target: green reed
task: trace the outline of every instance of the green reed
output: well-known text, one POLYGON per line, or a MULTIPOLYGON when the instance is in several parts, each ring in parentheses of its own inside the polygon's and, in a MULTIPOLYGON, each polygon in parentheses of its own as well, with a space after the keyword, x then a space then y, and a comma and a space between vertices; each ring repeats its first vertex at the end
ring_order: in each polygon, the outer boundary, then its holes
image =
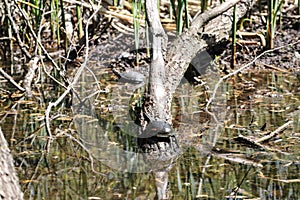
POLYGON ((188 16, 188 1, 186 0, 178 0, 178 4, 177 8, 178 12, 176 19, 175 17, 176 23, 176 31, 177 35, 179 35, 181 34, 184 27, 184 23, 185 24, 187 29, 189 27, 188 16), (185 10, 185 14, 184 12, 185 10))
POLYGON ((36 29, 36 33, 38 30, 39 25, 40 27, 41 17, 41 13, 42 13, 41 11, 43 7, 43 6, 42 2, 39 2, 39 0, 33 0, 33 2, 32 2, 34 6, 32 8, 32 12, 34 16, 35 25, 36 29))
POLYGON ((78 38, 80 39, 84 36, 84 32, 83 27, 81 16, 81 7, 80 5, 76 5, 76 14, 78 21, 78 38))
POLYGON ((186 28, 189 28, 189 19, 188 15, 189 17, 188 8, 188 0, 186 0, 184 1, 185 15, 185 22, 186 28))
POLYGON ((147 20, 145 24, 146 24, 145 32, 146 42, 146 54, 149 59, 150 55, 150 42, 149 27, 147 22, 147 20))
POLYGON ((277 1, 279 0, 269 0, 267 1, 268 5, 268 10, 267 27, 266 38, 267 44, 267 48, 269 49, 273 49, 274 47, 274 40, 276 28, 277 19, 277 15, 280 13, 281 7, 282 9, 283 0, 277 1))
POLYGON ((136 62, 138 65, 139 61, 138 63, 139 58, 138 54, 139 42, 139 37, 140 21, 142 17, 142 9, 143 9, 142 5, 142 1, 140 0, 134 0, 132 3, 132 11, 133 15, 134 27, 135 48, 136 52, 136 62))
POLYGON ((201 0, 201 10, 202 14, 206 9, 207 11, 208 4, 208 0, 201 0))
POLYGON ((52 10, 50 17, 51 21, 50 19, 51 32, 52 38, 53 40, 58 39, 58 45, 60 42, 60 34, 59 19, 59 15, 58 17, 59 11, 59 1, 57 0, 52 0, 50 6, 51 12, 52 10))
MULTIPOLYGON (((66 30, 66 24, 65 9, 65 3, 64 5, 63 0, 60 0, 60 8, 62 15, 61 13, 62 27, 66 30)), ((66 31, 64 32, 61 33, 63 37, 65 47, 63 48, 65 48, 65 52, 69 51, 68 50, 68 41, 66 33, 66 31)))
MULTIPOLYGON (((9 59, 11 63, 10 73, 13 74, 14 74, 14 68, 13 64, 14 58, 13 49, 13 45, 14 41, 12 40, 10 40, 9 43, 9 45, 7 45, 8 50, 10 55, 10 59, 9 59)), ((13 32, 11 22, 6 18, 5 20, 6 24, 4 29, 7 29, 7 31, 6 31, 9 37, 9 38, 13 38, 13 32)))

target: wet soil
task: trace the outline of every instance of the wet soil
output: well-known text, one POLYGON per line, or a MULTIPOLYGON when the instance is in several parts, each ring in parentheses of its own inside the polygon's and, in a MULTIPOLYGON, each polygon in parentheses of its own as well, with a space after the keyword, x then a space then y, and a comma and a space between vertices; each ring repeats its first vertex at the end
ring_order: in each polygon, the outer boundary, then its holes
MULTIPOLYGON (((254 64, 250 66, 250 69, 256 70, 261 69, 270 71, 271 70, 286 72, 292 72, 300 70, 300 23, 298 18, 294 18, 288 17, 294 12, 292 12, 283 15, 280 24, 277 25, 277 29, 276 34, 274 40, 274 49, 268 53, 262 56, 254 62, 254 64)), ((245 36, 242 34, 237 34, 236 64, 233 70, 231 66, 232 54, 232 44, 229 42, 219 58, 218 62, 223 69, 226 74, 245 65, 253 60, 258 56, 264 52, 268 50, 265 45, 264 47, 258 35, 249 37, 245 36)), ((261 18, 255 16, 253 21, 251 24, 247 23, 242 31, 244 32, 261 34, 261 36, 265 37, 265 29, 266 25, 261 18)))
MULTIPOLYGON (((115 67, 122 71, 132 68, 146 74, 148 73, 151 52, 147 52, 145 41, 145 34, 142 29, 140 35, 140 43, 137 52, 134 41, 134 35, 122 33, 112 27, 108 27, 93 43, 95 45, 92 49, 90 58, 95 62, 102 61, 102 67, 115 67)), ((300 25, 299 18, 295 14, 297 9, 293 9, 282 15, 278 23, 274 43, 274 49, 257 59, 248 69, 257 70, 257 69, 293 72, 300 70, 300 25)), ((212 58, 217 58, 215 61, 223 73, 227 74, 243 66, 252 61, 258 56, 267 50, 263 43, 265 43, 265 28, 266 27, 265 18, 261 17, 257 10, 251 17, 251 22, 244 22, 239 24, 240 30, 237 36, 236 55, 236 63, 233 69, 231 66, 232 58, 232 45, 230 41, 221 48, 207 50, 212 58), (253 35, 248 36, 249 33, 253 35), (253 36, 254 33, 258 34, 253 36)), ((169 32, 169 43, 174 39, 175 33, 169 32)), ((188 80, 193 80, 193 77, 187 76, 188 80)))

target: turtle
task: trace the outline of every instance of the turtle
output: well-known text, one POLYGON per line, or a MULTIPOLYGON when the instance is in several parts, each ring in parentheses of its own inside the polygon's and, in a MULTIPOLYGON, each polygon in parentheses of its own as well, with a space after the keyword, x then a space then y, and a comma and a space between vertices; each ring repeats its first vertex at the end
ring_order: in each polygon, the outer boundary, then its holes
POLYGON ((150 121, 148 125, 146 127, 144 131, 140 131, 139 138, 149 138, 154 136, 163 137, 168 137, 172 133, 172 129, 170 125, 167 123, 161 120, 157 120, 153 121, 150 121))
POLYGON ((120 81, 134 84, 140 84, 145 82, 145 77, 144 75, 140 73, 135 71, 132 71, 128 70, 130 71, 121 72, 113 68, 112 69, 113 73, 118 77, 120 81))

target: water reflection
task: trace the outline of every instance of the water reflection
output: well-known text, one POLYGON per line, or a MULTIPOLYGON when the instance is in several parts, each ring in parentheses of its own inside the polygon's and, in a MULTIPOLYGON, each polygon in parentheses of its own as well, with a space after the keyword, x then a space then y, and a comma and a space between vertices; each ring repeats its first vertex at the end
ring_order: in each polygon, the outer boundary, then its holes
MULTIPOLYGON (((153 167, 161 166, 154 173, 120 173, 104 164, 95 160, 92 167, 89 156, 71 136, 81 141, 74 132, 73 125, 65 118, 57 118, 53 124, 56 140, 52 142, 49 154, 45 154, 47 137, 43 124, 43 110, 39 105, 27 104, 23 101, 18 102, 4 98, 7 94, 1 90, 0 120, 2 129, 13 150, 23 190, 27 199, 98 199, 153 199, 157 198, 188 199, 298 199, 300 195, 299 164, 300 157, 299 136, 300 125, 299 112, 299 83, 297 75, 277 73, 251 73, 240 75, 226 83, 226 119, 224 125, 215 131, 219 133, 217 140, 206 139, 217 142, 213 149, 205 149, 201 143, 204 135, 211 136, 212 125, 206 121, 211 119, 203 110, 199 109, 205 100, 200 98, 204 91, 195 89, 190 93, 184 93, 190 88, 184 88, 175 95, 174 102, 174 128, 180 130, 176 137, 181 149, 180 154, 176 154, 170 162, 161 163, 151 160, 153 167), (290 120, 294 123, 262 144, 265 150, 239 140, 241 135, 248 138, 260 139, 290 120), (105 175, 95 173, 100 172, 105 175)), ((117 127, 109 111, 111 103, 108 93, 102 93, 106 98, 97 97, 99 101, 106 102, 104 107, 94 110, 94 115, 101 111, 102 121, 96 120, 85 115, 80 117, 85 120, 81 128, 90 131, 89 140, 105 143, 108 149, 132 147, 126 150, 135 153, 139 143, 123 131, 131 127, 117 127), (102 128, 104 136, 97 135, 96 125, 102 128)), ((124 155, 115 154, 119 161, 118 165, 124 161, 124 155)), ((137 165, 130 166, 128 162, 124 162, 125 167, 131 170, 137 165)), ((92 146, 89 152, 98 151, 97 147, 92 146)), ((145 156, 137 158, 144 162, 145 156)), ((144 170, 146 166, 138 165, 144 170)))
MULTIPOLYGON (((143 97, 148 85, 148 84, 138 85, 130 82, 118 81, 110 81, 101 86, 93 83, 99 80, 105 80, 104 74, 107 74, 107 68, 103 66, 96 65, 91 61, 82 74, 80 80, 76 86, 76 92, 74 92, 72 108, 74 115, 74 121, 78 132, 85 145, 97 159, 114 169, 126 172, 147 172, 160 170, 162 161, 175 160, 179 152, 193 145, 202 154, 206 155, 215 144, 220 133, 221 124, 226 112, 225 96, 223 94, 223 87, 219 87, 218 93, 209 108, 209 112, 202 109, 206 102, 219 76, 216 67, 209 65, 210 58, 208 54, 202 53, 201 58, 207 57, 208 64, 204 66, 197 60, 192 63, 198 74, 199 73, 206 84, 191 85, 187 81, 183 80, 181 85, 177 89, 174 95, 174 102, 172 108, 172 113, 174 117, 173 137, 167 137, 168 141, 160 141, 155 136, 151 135, 140 134, 142 128, 137 122, 137 118, 135 114, 142 111, 143 97), (148 140, 147 137, 155 137, 148 140), (155 161, 153 155, 157 157, 155 161), (164 147, 165 152, 161 151, 164 147), (146 139, 141 139, 141 136, 146 139), (150 154, 151 159, 148 158, 150 154)), ((140 71, 147 71, 147 66, 144 66, 145 69, 140 71)), ((108 59, 109 58, 103 58, 99 60, 108 59)), ((108 74, 112 74, 110 70, 108 74)))

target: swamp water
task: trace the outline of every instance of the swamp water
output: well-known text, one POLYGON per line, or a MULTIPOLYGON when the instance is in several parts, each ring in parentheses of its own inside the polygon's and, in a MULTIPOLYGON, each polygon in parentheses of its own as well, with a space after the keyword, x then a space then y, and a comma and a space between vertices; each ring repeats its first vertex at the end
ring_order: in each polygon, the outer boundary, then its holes
MULTIPOLYGON (((26 199, 154 199, 156 195, 156 186, 159 182, 163 183, 163 179, 155 178, 149 170, 157 169, 161 172, 165 172, 164 177, 168 174, 168 184, 167 195, 173 199, 300 199, 300 110, 300 75, 258 71, 240 74, 222 84, 222 92, 216 104, 212 105, 222 122, 222 126, 216 128, 217 124, 211 123, 212 117, 202 109, 206 102, 205 94, 206 90, 199 86, 182 85, 175 95, 173 106, 174 130, 180 146, 180 153, 172 158, 172 164, 165 166, 158 166, 156 162, 149 168, 140 165, 139 161, 143 161, 141 156, 137 161, 131 157, 124 159, 123 150, 133 151, 130 145, 120 144, 120 140, 125 141, 127 137, 126 131, 131 131, 131 116, 128 112, 128 104, 139 103, 139 92, 129 93, 119 88, 118 83, 107 85, 109 89, 94 96, 97 108, 93 111, 98 120, 87 116, 91 113, 84 113, 79 119, 86 119, 81 127, 77 120, 72 121, 71 110, 64 104, 52 110, 53 119, 51 127, 55 140, 47 147, 48 138, 43 117, 45 106, 34 101, 25 101, 1 89, 1 97, 0 124, 13 152, 22 188, 25 194, 26 199), (100 127, 102 137, 90 134, 84 139, 76 132, 93 130, 95 126, 100 127), (286 124, 284 128, 268 140, 259 143, 251 142, 269 135, 286 124), (103 146, 96 146, 88 142, 103 143, 110 154, 96 154, 103 150, 103 146), (139 173, 124 172, 124 167, 130 171, 139 165, 139 173), (130 158, 139 164, 128 166, 130 158), (117 164, 123 171, 119 172, 112 166, 117 164)), ((39 96, 50 101, 49 91, 45 92, 41 91, 39 96)), ((105 84, 108 78, 110 83, 111 73, 99 81, 105 84)))

